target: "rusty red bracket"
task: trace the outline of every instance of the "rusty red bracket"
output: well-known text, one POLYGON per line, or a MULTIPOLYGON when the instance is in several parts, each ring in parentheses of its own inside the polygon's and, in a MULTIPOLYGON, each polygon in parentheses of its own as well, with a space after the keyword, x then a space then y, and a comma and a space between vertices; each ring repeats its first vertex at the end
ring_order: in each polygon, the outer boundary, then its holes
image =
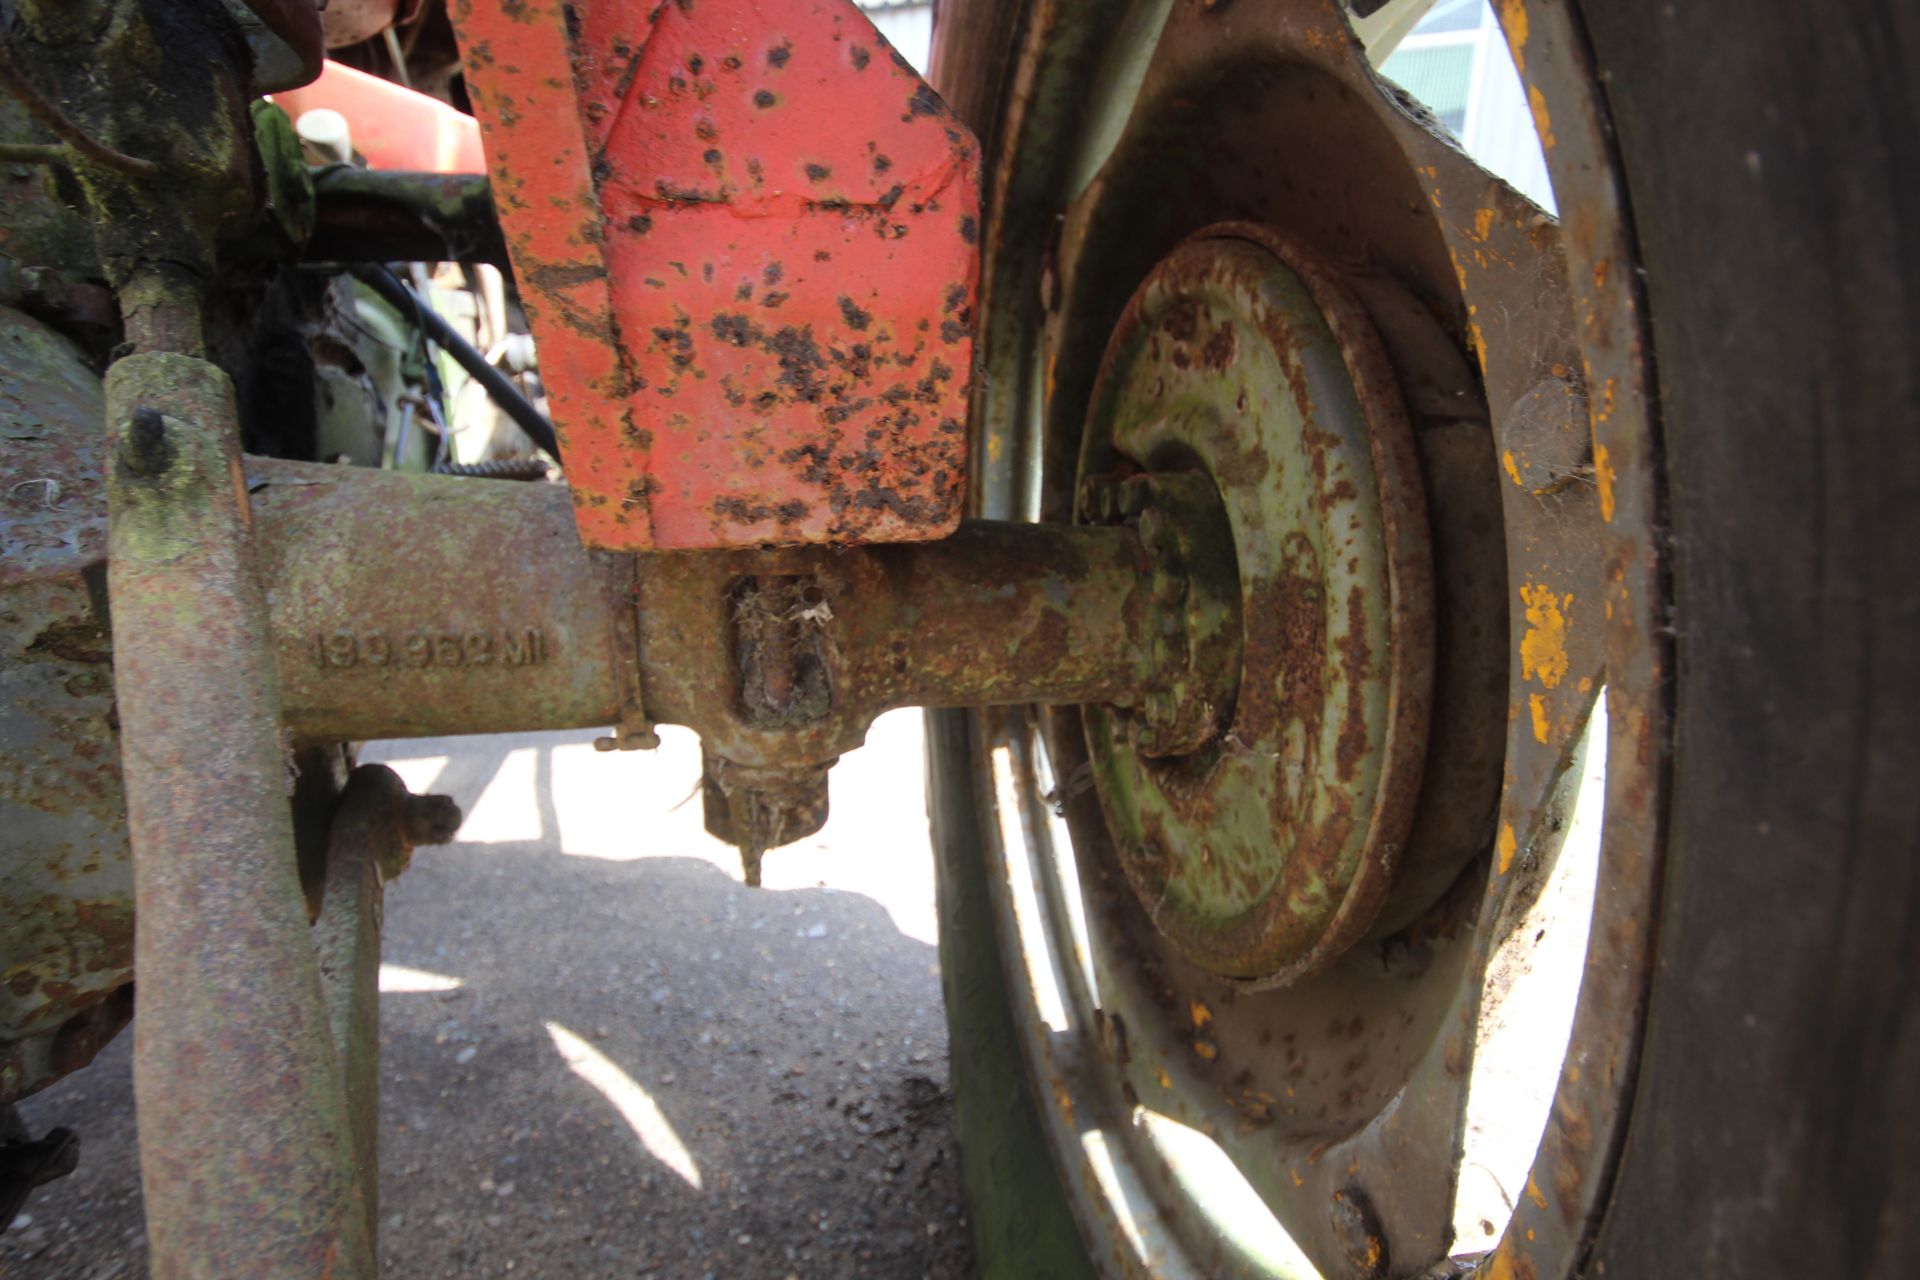
POLYGON ((962 514, 967 466, 966 421, 978 263, 979 146, 950 111, 849 0, 460 0, 453 10, 511 257, 537 341, 582 538, 590 546, 622 550, 922 540, 949 534, 962 514))

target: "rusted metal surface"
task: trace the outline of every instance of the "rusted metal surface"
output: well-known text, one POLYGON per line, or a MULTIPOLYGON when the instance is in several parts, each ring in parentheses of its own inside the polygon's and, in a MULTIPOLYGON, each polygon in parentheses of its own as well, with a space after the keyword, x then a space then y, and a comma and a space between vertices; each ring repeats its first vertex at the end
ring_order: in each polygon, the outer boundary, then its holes
MULTIPOLYGON (((653 719, 696 726, 725 757, 746 768, 828 761, 858 746, 872 717, 895 706, 1107 701, 1131 705, 1189 673, 1184 652, 1155 652, 1155 589, 1186 591, 1184 570, 1167 568, 1130 528, 1039 528, 979 521, 937 544, 652 556, 633 560, 580 547, 563 489, 247 458, 244 465, 284 726, 293 743, 588 726, 618 721, 637 672, 653 719), (755 630, 766 597, 740 588, 766 582, 795 584, 775 629, 755 630), (769 671, 769 655, 787 659, 785 682, 769 671), (514 555, 477 556, 474 547, 516 548, 514 555), (624 641, 638 609, 638 645, 624 641)), ((82 528, 98 526, 98 499, 67 510, 82 528)), ((98 551, 78 557, 77 575, 99 573, 98 551)), ((1208 686, 1194 696, 1223 706, 1231 692, 1208 686)))
POLYGON ((118 638, 113 657, 138 926, 134 944, 142 1014, 135 1029, 135 1078, 151 1268, 155 1276, 371 1275, 371 1248, 356 1191, 350 1130, 298 876, 266 611, 254 558, 231 386, 214 366, 182 355, 150 354, 124 357, 108 372, 109 595, 118 638))
POLYGON ((105 402, 99 380, 70 341, 16 311, 0 307, 0 444, 0 735, 0 825, 6 849, 0 860, 0 1102, 25 1095, 79 1064, 126 1018, 124 1007, 100 1024, 73 1025, 129 981, 133 955, 132 885, 120 788, 105 591, 106 505, 99 445, 105 402))
POLYGON ((585 552, 574 530, 564 488, 542 484, 495 484, 458 477, 419 476, 249 459, 247 467, 284 722, 295 741, 356 740, 605 725, 617 719, 626 671, 616 633, 631 599, 632 567, 620 559, 585 552))
POLYGON ((1138 534, 1153 563, 1149 607, 1155 679, 1133 706, 1112 709, 1119 735, 1140 755, 1160 760, 1189 755, 1215 742, 1232 721, 1241 676, 1243 631, 1240 586, 1230 518, 1216 485, 1203 471, 1185 471, 1092 476, 1081 481, 1081 509, 1089 523, 1125 524, 1138 534))
POLYGON ((713 556, 659 556, 646 563, 641 622, 650 708, 660 721, 695 725, 712 751, 736 764, 757 767, 823 763, 859 746, 871 718, 888 708, 912 705, 977 705, 1032 701, 1133 701, 1153 679, 1148 615, 1151 565, 1134 533, 1121 528, 1044 529, 974 521, 941 542, 830 550, 803 548, 713 556), (818 679, 828 695, 808 713, 773 712, 744 700, 737 658, 710 636, 737 636, 738 583, 772 577, 804 578, 817 594, 803 604, 798 626, 818 636, 799 640, 820 662, 818 679))
POLYGON ((331 821, 322 905, 311 932, 337 1060, 343 1077, 366 1238, 372 1242, 377 1236, 379 981, 384 882, 403 872, 415 847, 449 842, 460 825, 461 813, 448 796, 413 796, 396 773, 382 765, 364 765, 350 776, 331 821))
MULTIPOLYGON (((1183 687, 1202 706, 1231 703, 1232 662, 1198 671, 1184 642, 1169 649, 1156 608, 1168 598, 1223 618, 1237 617, 1231 586, 1172 553, 1151 551, 1133 528, 1045 528, 987 523, 966 525, 948 541, 835 551, 821 548, 630 558, 580 547, 564 489, 254 459, 244 461, 284 725, 291 743, 570 727, 660 720, 696 726, 712 750, 732 801, 715 809, 715 828, 763 849, 802 836, 824 818, 825 767, 861 742, 872 718, 893 706, 1103 700, 1145 707, 1157 692, 1183 687), (771 798, 797 789, 810 798, 775 805, 771 798)), ((112 736, 102 718, 81 741, 112 783, 112 736)), ((80 491, 60 533, 99 525, 97 492, 80 491)), ((99 574, 97 536, 74 573, 99 574)), ((118 792, 106 791, 100 820, 111 832, 118 792)), ((81 438, 73 452, 84 466, 96 455, 81 438)), ((113 687, 102 672, 97 692, 109 706, 113 687)), ((110 644, 102 627, 96 647, 103 659, 110 644)), ((124 960, 107 978, 125 980, 124 960)))
POLYGON ((590 545, 627 549, 930 539, 950 533, 960 515, 966 475, 965 409, 971 372, 978 206, 978 148, 941 101, 844 0, 764 0, 649 6, 609 1, 569 8, 551 0, 507 8, 461 3, 454 9, 509 242, 547 365, 583 536, 590 545), (557 88, 579 80, 579 100, 557 88))
POLYGON ((487 180, 483 174, 394 172, 353 167, 328 167, 314 172, 315 226, 304 252, 309 259, 324 261, 453 261, 507 264, 507 257, 487 180))
POLYGON ((755 768, 737 765, 708 751, 703 753, 702 791, 704 824, 709 833, 739 849, 746 883, 752 888, 761 885, 763 855, 769 850, 810 836, 823 828, 829 813, 828 775, 832 762, 802 767, 755 768))
POLYGON ((1432 661, 1432 595, 1425 506, 1412 440, 1391 365, 1360 304, 1317 257, 1266 227, 1227 222, 1197 233, 1142 283, 1115 331, 1087 425, 1082 473, 1200 461, 1216 482, 1231 531, 1221 555, 1237 565, 1244 643, 1216 657, 1238 660, 1238 696, 1215 737, 1176 759, 1158 759, 1103 710, 1086 716, 1092 756, 1120 862, 1158 927, 1196 964, 1235 977, 1282 985, 1327 966, 1374 924, 1403 849, 1424 762, 1432 661))

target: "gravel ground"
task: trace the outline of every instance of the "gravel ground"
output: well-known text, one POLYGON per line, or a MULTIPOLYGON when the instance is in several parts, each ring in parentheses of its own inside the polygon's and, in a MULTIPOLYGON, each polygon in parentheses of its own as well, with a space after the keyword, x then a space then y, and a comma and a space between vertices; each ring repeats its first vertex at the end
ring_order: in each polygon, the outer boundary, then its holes
MULTIPOLYGON (((392 762, 417 790, 451 791, 469 814, 456 845, 418 851, 412 868, 388 890, 383 978, 381 1252, 388 1277, 442 1276, 956 1278, 972 1273, 951 1122, 920 764, 919 718, 890 715, 834 773, 835 816, 818 838, 768 856, 766 889, 745 888, 731 851, 700 831, 697 743, 673 731, 655 756, 596 755, 587 733, 372 746, 362 757, 392 762)), ((34 1131, 65 1123, 83 1135, 80 1172, 37 1192, 12 1232, 0 1237, 0 1276, 99 1280, 145 1276, 127 1036, 94 1064, 21 1107, 34 1131)))

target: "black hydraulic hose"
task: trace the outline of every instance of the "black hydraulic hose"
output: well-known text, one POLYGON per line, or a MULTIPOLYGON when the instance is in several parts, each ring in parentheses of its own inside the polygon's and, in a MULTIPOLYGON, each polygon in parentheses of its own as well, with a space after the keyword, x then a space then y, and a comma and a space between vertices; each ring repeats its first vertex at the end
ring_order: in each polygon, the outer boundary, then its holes
POLYGON ((561 458, 554 426, 524 397, 507 376, 486 361, 485 357, 386 267, 375 264, 357 264, 349 268, 353 275, 371 288, 452 357, 539 447, 557 459, 561 458))

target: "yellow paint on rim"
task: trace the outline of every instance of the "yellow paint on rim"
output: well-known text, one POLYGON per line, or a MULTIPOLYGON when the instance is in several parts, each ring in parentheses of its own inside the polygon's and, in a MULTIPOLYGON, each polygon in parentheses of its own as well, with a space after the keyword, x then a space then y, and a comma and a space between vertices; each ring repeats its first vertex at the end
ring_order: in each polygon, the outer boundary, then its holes
POLYGON ((1528 86, 1529 105, 1541 143, 1543 150, 1551 151, 1556 144, 1552 129, 1550 117, 1544 96, 1536 86, 1528 86))
POLYGON ((1566 649, 1566 620, 1563 609, 1572 603, 1573 595, 1558 596, 1548 585, 1529 582, 1520 589, 1528 628, 1520 644, 1523 679, 1537 679, 1544 688, 1554 689, 1566 675, 1570 664, 1566 649))
POLYGON ((1496 841, 1497 870, 1502 876, 1509 871, 1517 852, 1517 839, 1511 823, 1502 823, 1496 841))
POLYGON ((1529 24, 1524 0, 1500 0, 1500 17, 1516 68, 1524 74, 1525 60, 1524 55, 1529 36, 1529 24))
POLYGON ((1594 446, 1594 459, 1600 509, 1604 521, 1611 523, 1614 517, 1615 509, 1614 483, 1616 476, 1608 448, 1600 443, 1594 446))

